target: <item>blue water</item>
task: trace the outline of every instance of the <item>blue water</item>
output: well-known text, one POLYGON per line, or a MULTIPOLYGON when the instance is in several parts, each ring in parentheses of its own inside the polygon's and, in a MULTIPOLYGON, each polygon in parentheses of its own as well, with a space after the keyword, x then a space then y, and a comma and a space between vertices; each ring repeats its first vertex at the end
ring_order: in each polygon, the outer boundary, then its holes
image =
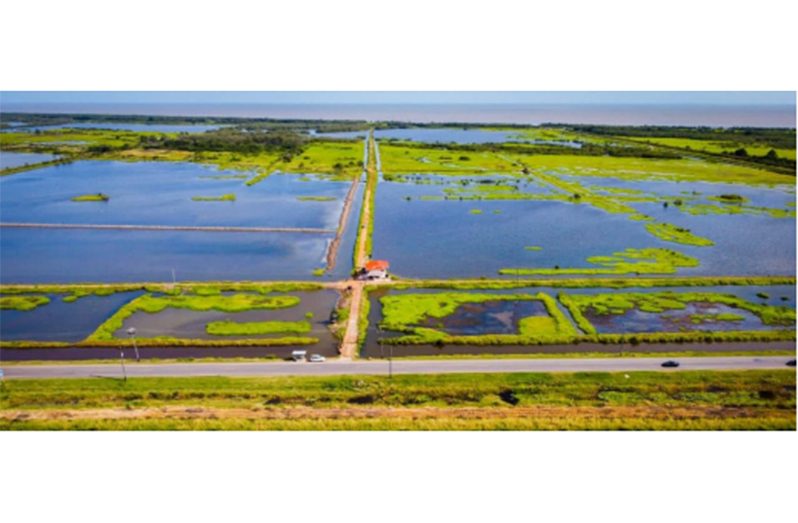
POLYGON ((141 290, 114 294, 107 296, 87 296, 69 304, 62 301, 64 295, 49 295, 51 302, 30 311, 4 310, 0 312, 0 340, 63 341, 77 342, 84 339, 123 305, 141 294, 141 290))
MULTIPOLYGON (((14 229, 6 228, 0 236, 0 283, 46 283, 171 281, 174 268, 178 280, 235 280, 312 279, 312 270, 323 266, 328 243, 333 236, 324 234, 182 232, 170 231, 138 231, 14 229)), ((341 261, 352 257, 347 253, 341 253, 341 261)))
POLYGON ((44 153, 26 153, 8 152, 2 151, 0 154, 0 170, 5 169, 18 167, 50 161, 59 157, 56 155, 44 153))
MULTIPOLYGON (((589 256, 608 255, 630 248, 661 248, 675 250, 700 259, 700 267, 679 270, 680 275, 795 275, 795 219, 745 215, 687 215, 673 206, 666 209, 659 203, 631 204, 642 212, 662 221, 691 229, 695 234, 709 238, 717 244, 712 247, 698 247, 663 241, 647 233, 644 222, 630 220, 624 215, 607 213, 586 204, 552 201, 423 201, 422 196, 442 196, 446 187, 459 187, 459 179, 436 177, 423 177, 433 185, 382 181, 377 188, 374 239, 374 257, 390 260, 392 271, 401 276, 439 278, 497 276, 500 268, 549 268, 592 267, 585 261, 589 256), (541 246, 541 251, 526 251, 524 246, 541 246), (471 209, 480 209, 482 214, 469 214, 471 209)), ((784 204, 789 195, 777 190, 732 186, 739 193, 749 195, 755 202, 784 204)), ((536 188, 519 185, 523 192, 540 192, 536 188)))
MULTIPOLYGON (((375 139, 386 140, 403 140, 432 143, 481 144, 491 143, 520 142, 540 144, 559 145, 575 148, 582 147, 579 142, 532 140, 525 139, 514 131, 507 131, 472 129, 444 128, 407 128, 405 129, 380 129, 374 131, 375 139)), ((317 136, 323 137, 345 139, 362 138, 368 135, 368 131, 351 131, 345 132, 313 133, 317 136)))
MULTIPOLYGON (((350 182, 327 181, 317 177, 275 174, 252 186, 245 186, 245 179, 215 179, 216 176, 241 175, 241 171, 220 170, 213 166, 193 163, 92 161, 81 161, 69 164, 48 167, 0 178, 0 221, 9 222, 162 225, 300 227, 335 229, 350 182), (72 202, 71 197, 100 192, 107 194, 111 199, 106 202, 72 202), (218 196, 232 192, 238 199, 233 202, 198 202, 191 199, 195 196, 218 196), (332 201, 298 201, 297 196, 318 196, 333 197, 332 201)), ((254 172, 243 172, 252 177, 254 172)))
POLYGON ((63 124, 26 127, 13 129, 13 132, 35 132, 39 131, 44 132, 59 129, 97 129, 120 130, 140 132, 183 133, 200 133, 225 127, 220 125, 184 124, 150 124, 128 123, 98 122, 80 122, 63 124))

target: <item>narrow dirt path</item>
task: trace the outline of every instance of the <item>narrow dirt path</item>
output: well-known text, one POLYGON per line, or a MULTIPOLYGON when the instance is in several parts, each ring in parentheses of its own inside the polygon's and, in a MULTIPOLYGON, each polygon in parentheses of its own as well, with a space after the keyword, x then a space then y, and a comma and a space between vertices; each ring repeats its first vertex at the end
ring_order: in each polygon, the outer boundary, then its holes
MULTIPOLYGON (((378 174, 376 158, 376 146, 372 130, 369 135, 368 149, 368 160, 366 169, 367 177, 366 185, 363 196, 362 212, 359 227, 354 256, 355 268, 363 267, 370 257, 369 251, 374 200, 373 196, 376 189, 378 174)), ((364 283, 354 280, 348 283, 351 288, 349 303, 349 315, 343 340, 339 351, 342 358, 350 359, 357 355, 358 345, 360 312, 363 298, 363 291, 364 283)))

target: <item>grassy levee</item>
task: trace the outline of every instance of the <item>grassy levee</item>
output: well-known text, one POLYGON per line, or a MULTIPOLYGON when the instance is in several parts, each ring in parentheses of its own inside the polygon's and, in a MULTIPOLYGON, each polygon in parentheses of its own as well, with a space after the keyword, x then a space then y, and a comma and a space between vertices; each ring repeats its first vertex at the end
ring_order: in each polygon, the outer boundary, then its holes
POLYGON ((0 389, 0 430, 174 430, 217 429, 240 430, 362 430, 377 429, 452 430, 611 430, 796 430, 796 375, 792 369, 766 371, 707 371, 600 373, 549 373, 398 375, 391 379, 373 376, 240 378, 211 377, 185 378, 81 379, 9 380, 0 389))
POLYGON ((0 177, 11 175, 27 171, 58 165, 65 165, 77 160, 80 157, 74 157, 72 158, 62 158, 49 161, 30 164, 26 164, 21 166, 13 167, 0 170, 0 177))
MULTIPOLYGON (((796 278, 792 276, 684 276, 680 277, 606 278, 550 278, 489 279, 433 280, 402 279, 392 283, 390 287, 399 290, 415 288, 431 288, 464 290, 479 289, 511 289, 529 287, 595 288, 644 288, 667 287, 736 286, 796 285, 796 278)), ((386 286, 383 282, 374 286, 386 286)))
POLYGON ((78 294, 108 295, 118 292, 140 291, 159 292, 170 294, 190 293, 215 295, 222 292, 235 291, 250 291, 262 293, 301 291, 312 291, 324 289, 326 285, 318 283, 303 281, 282 281, 278 282, 268 281, 207 281, 203 282, 180 282, 176 284, 160 282, 112 283, 40 284, 8 284, 0 285, 0 294, 17 294, 42 293, 61 294, 65 293, 78 294))
POLYGON ((358 268, 371 256, 372 250, 373 218, 375 202, 375 197, 378 180, 378 174, 376 164, 376 154, 375 150, 376 146, 373 136, 373 130, 371 130, 369 135, 368 150, 367 176, 365 189, 358 222, 358 227, 353 256, 353 267, 358 268))

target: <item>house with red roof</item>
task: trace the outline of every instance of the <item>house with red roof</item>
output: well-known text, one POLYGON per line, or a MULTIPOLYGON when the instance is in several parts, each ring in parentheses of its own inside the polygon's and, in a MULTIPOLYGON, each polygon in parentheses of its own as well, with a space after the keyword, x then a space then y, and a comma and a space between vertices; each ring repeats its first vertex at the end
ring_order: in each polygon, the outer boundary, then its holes
POLYGON ((363 280, 376 280, 387 279, 388 277, 389 262, 382 260, 369 260, 359 272, 358 277, 363 280))

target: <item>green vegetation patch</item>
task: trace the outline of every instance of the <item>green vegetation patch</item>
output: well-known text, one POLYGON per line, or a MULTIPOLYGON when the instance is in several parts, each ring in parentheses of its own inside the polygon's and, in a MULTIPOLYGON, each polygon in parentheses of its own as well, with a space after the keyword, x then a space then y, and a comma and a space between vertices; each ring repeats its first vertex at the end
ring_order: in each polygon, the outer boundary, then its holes
MULTIPOLYGON (((560 293, 558 297, 561 303, 567 307, 579 327, 587 334, 597 334, 596 329, 584 314, 603 315, 622 315, 633 309, 651 313, 659 313, 671 310, 684 310, 689 303, 705 303, 722 304, 730 307, 748 311, 758 316, 764 325, 773 326, 794 326, 796 317, 794 308, 759 304, 750 302, 735 295, 727 294, 694 292, 684 293, 663 292, 659 293, 614 293, 586 295, 560 293)), ((724 315, 718 314, 711 317, 713 321, 737 321, 743 319, 739 315, 731 314, 724 315)), ((689 318, 695 323, 703 323, 710 319, 709 315, 693 315, 689 318)))
POLYGON ((585 373, 468 373, 429 375, 395 375, 391 381, 379 376, 328 376, 236 378, 222 377, 132 378, 125 381, 106 379, 16 379, 5 382, 0 398, 0 430, 50 429, 161 430, 243 429, 346 430, 456 430, 569 430, 731 430, 796 430, 796 376, 794 370, 784 370, 585 373), (124 411, 126 416, 113 416, 114 410, 124 411))
POLYGON ((677 226, 667 223, 647 223, 645 226, 648 232, 664 241, 696 246, 711 246, 715 244, 712 240, 693 234, 689 229, 677 226))
POLYGON ((50 303, 50 298, 46 296, 0 296, 0 310, 8 310, 29 311, 50 303))
POLYGON ((110 200, 110 196, 106 194, 102 193, 97 193, 95 194, 89 194, 76 196, 71 198, 71 201, 78 202, 106 202, 110 200))
POLYGON ((236 201, 236 195, 232 193, 227 193, 229 194, 225 194, 218 196, 193 196, 192 199, 193 201, 204 202, 233 201, 236 201))
POLYGON ((298 201, 321 202, 325 202, 334 201, 338 198, 330 196, 298 196, 297 199, 298 201))
POLYGON ((300 298, 293 296, 267 296, 256 294, 213 295, 171 295, 155 296, 151 294, 145 294, 130 302, 121 308, 88 337, 86 341, 106 341, 115 339, 113 334, 123 326, 125 320, 138 311, 154 314, 169 308, 203 311, 214 310, 224 312, 241 312, 249 310, 277 309, 294 307, 300 303, 300 298))
POLYGON ((472 344, 483 345, 540 343, 547 340, 568 338, 578 334, 571 323, 560 310, 554 299, 544 293, 534 294, 440 293, 433 294, 406 294, 381 297, 383 317, 380 328, 407 333, 405 336, 383 339, 385 343, 398 344, 472 344), (520 320, 518 334, 502 335, 480 335, 454 336, 437 329, 418 325, 428 318, 443 318, 452 314, 463 304, 496 301, 523 301, 541 301, 545 307, 548 315, 527 317, 520 320))
POLYGON ((667 249, 655 248, 637 249, 631 248, 615 253, 611 256, 595 256, 587 258, 587 262, 602 267, 600 268, 505 268, 498 272, 503 275, 556 275, 589 274, 603 275, 618 274, 672 274, 682 267, 696 267, 700 264, 697 259, 681 253, 667 249))
POLYGON ((206 332, 211 335, 226 336, 239 336, 254 335, 277 334, 302 334, 310 332, 312 328, 311 324, 307 321, 281 321, 247 322, 217 321, 206 324, 206 332))

